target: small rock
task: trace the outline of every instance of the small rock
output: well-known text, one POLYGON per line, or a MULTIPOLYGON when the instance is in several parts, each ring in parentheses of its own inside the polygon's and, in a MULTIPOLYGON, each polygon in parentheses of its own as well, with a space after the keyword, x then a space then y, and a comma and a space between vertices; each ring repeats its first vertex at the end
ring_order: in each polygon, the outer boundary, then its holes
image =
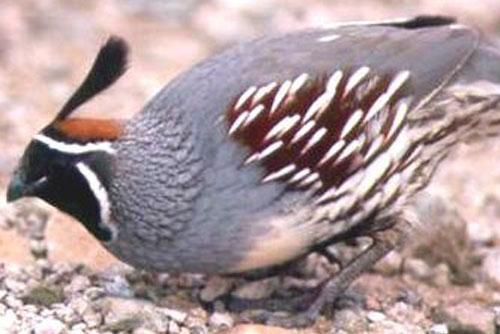
POLYGON ((141 328, 137 328, 131 333, 134 334, 155 334, 158 333, 151 330, 146 328, 140 327, 141 328))
POLYGON ((208 316, 207 311, 200 307, 196 307, 189 310, 188 316, 185 321, 184 325, 190 328, 199 327, 205 327, 206 324, 208 320, 208 316))
POLYGON ((24 312, 31 313, 36 313, 38 312, 38 308, 37 306, 28 304, 29 305, 25 305, 22 307, 22 311, 24 312))
POLYGON ((127 318, 122 318, 118 320, 114 321, 111 321, 104 326, 103 327, 104 330, 114 332, 129 332, 134 330, 143 324, 144 321, 138 316, 131 315, 127 318))
POLYGON ((409 322, 400 323, 385 319, 385 320, 377 322, 370 323, 369 330, 364 332, 372 333, 391 334, 425 334, 424 330, 418 326, 408 323, 409 322))
POLYGON ((69 301, 69 306, 73 311, 73 312, 79 315, 83 315, 84 312, 90 307, 89 302, 86 298, 80 297, 78 297, 73 299, 69 301))
POLYGON ((445 323, 451 333, 494 333, 495 315, 493 311, 483 305, 469 302, 465 300, 452 306, 440 307, 433 310, 432 319, 435 323, 445 323))
POLYGON ((415 291, 410 289, 405 289, 400 292, 400 293, 398 297, 398 300, 408 305, 420 307, 423 299, 422 296, 415 291))
POLYGON ((487 224, 481 223, 477 221, 472 220, 467 222, 467 231, 470 238, 473 242, 481 244, 490 244, 494 241, 496 234, 495 228, 494 224, 487 224))
POLYGON ((84 291, 84 296, 90 300, 95 300, 100 298, 106 295, 106 291, 103 288, 99 287, 91 287, 84 291))
POLYGON ((62 307, 57 309, 55 313, 56 317, 61 320, 65 323, 69 325, 72 325, 77 323, 81 321, 81 319, 80 315, 75 312, 72 308, 66 305, 62 307))
POLYGON ((9 309, 4 314, 0 316, 0 333, 15 333, 16 323, 17 325, 18 319, 18 318, 14 311, 9 309))
POLYGON ((82 292, 89 288, 91 284, 90 280, 87 276, 81 275, 75 275, 72 279, 68 287, 69 293, 74 294, 82 292))
POLYGON ((212 302, 219 297, 227 293, 231 289, 233 285, 233 280, 221 278, 216 276, 209 279, 206 284, 204 288, 200 291, 200 299, 205 302, 212 302))
POLYGON ((393 251, 388 254, 375 265, 374 269, 378 272, 384 275, 394 275, 400 273, 403 263, 403 257, 399 252, 393 251))
POLYGON ((428 334, 447 334, 449 333, 448 326, 445 324, 433 324, 429 329, 428 334))
POLYGON ((271 277, 271 278, 255 281, 248 282, 242 285, 235 290, 232 294, 238 298, 247 299, 262 299, 268 297, 280 286, 279 277, 271 277))
POLYGON ((4 280, 4 284, 7 289, 8 290, 16 294, 20 294, 25 292, 26 286, 26 285, 24 282, 13 279, 8 277, 4 280))
POLYGON ((236 326, 224 334, 292 334, 297 332, 293 330, 289 330, 277 327, 261 325, 252 324, 250 325, 240 325, 236 326))
POLYGON ((433 272, 432 283, 437 286, 444 287, 446 287, 450 285, 450 270, 449 266, 445 263, 440 263, 433 268, 433 272))
POLYGON ((87 329, 87 328, 86 324, 85 324, 81 322, 79 323, 77 323, 72 326, 72 330, 78 331, 82 331, 86 329, 87 329))
POLYGON ((495 249, 490 251, 489 251, 483 261, 481 269, 490 283, 494 284, 496 287, 500 287, 500 249, 495 249))
POLYGON ((65 324, 58 320, 56 319, 48 318, 43 320, 34 326, 34 334, 62 334, 63 332, 66 328, 65 324))
POLYGON ((83 329, 75 328, 74 327, 67 333, 70 334, 86 334, 86 333, 83 329))
POLYGON ((160 310, 168 317, 179 324, 183 324, 185 321, 187 317, 187 313, 185 312, 180 311, 172 309, 168 309, 164 308, 160 310))
POLYGON ((168 333, 171 334, 176 334, 180 333, 180 329, 179 325, 175 322, 174 321, 170 321, 168 327, 168 333))
POLYGON ((1 301, 6 297, 8 293, 7 291, 2 289, 1 291, 0 289, 0 301, 1 301))
POLYGON ((361 333, 365 332, 367 324, 366 318, 359 312, 352 309, 342 309, 335 312, 334 317, 334 322, 337 328, 345 331, 349 333, 361 333))
POLYGON ((150 326, 145 326, 145 324, 152 325, 156 327, 160 326, 163 327, 163 324, 167 318, 164 314, 157 310, 154 304, 143 300, 119 298, 115 297, 105 297, 102 301, 102 305, 104 312, 104 322, 108 330, 127 330, 131 331, 142 326, 143 327, 152 327, 150 326))
POLYGON ((121 270, 121 268, 111 268, 110 270, 105 272, 101 274, 102 285, 107 295, 118 297, 127 298, 131 298, 134 294, 133 290, 129 283, 125 277, 126 273, 121 270))
POLYGON ((15 310, 17 310, 23 307, 23 301, 17 298, 12 295, 8 295, 5 297, 5 301, 4 301, 7 306, 15 310))
POLYGON ((162 333, 167 333, 169 324, 169 323, 173 321, 163 314, 159 309, 155 309, 154 312, 150 313, 147 317, 145 326, 141 327, 146 327, 155 331, 155 332, 162 333))
POLYGON ((215 312, 209 317, 209 322, 208 320, 209 325, 216 327, 224 327, 228 328, 233 326, 234 324, 234 320, 229 313, 215 312))
POLYGON ((410 258, 405 261, 404 266, 404 270, 413 277, 420 280, 427 280, 432 277, 432 271, 428 264, 423 260, 422 259, 414 258, 410 258))
POLYGON ((31 240, 30 243, 30 251, 34 258, 37 259, 46 259, 48 255, 48 249, 46 241, 44 239, 40 240, 31 240))
POLYGON ((382 321, 386 319, 386 315, 384 313, 376 311, 369 311, 366 316, 369 321, 373 322, 377 322, 382 321))
POLYGON ((83 312, 82 317, 83 321, 87 324, 88 328, 94 328, 98 326, 102 323, 102 316, 100 313, 96 312, 90 307, 83 312))

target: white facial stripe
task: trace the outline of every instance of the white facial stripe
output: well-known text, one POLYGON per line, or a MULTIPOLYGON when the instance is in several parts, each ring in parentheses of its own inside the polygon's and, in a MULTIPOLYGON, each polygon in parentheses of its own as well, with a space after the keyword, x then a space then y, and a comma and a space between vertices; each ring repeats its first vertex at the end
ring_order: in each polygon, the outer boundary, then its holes
POLYGON ((66 143, 59 141, 53 139, 49 137, 42 134, 38 134, 34 136, 34 140, 43 143, 52 149, 62 152, 72 154, 81 154, 93 152, 105 152, 111 154, 115 154, 115 149, 112 147, 111 142, 101 142, 81 144, 75 143, 66 143))
POLYGON ((99 204, 100 210, 100 215, 101 223, 107 227, 113 229, 113 226, 109 223, 110 219, 110 214, 111 208, 109 199, 107 191, 95 173, 83 162, 80 162, 75 165, 78 170, 86 180, 91 190, 99 204))

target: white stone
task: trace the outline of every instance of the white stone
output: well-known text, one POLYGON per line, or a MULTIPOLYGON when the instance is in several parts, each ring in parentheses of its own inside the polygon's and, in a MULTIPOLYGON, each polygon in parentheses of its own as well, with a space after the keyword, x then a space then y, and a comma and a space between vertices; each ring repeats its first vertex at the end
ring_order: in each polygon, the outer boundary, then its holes
POLYGON ((234 324, 234 320, 229 313, 215 312, 210 316, 210 317, 208 321, 209 325, 217 327, 224 327, 229 328, 233 326, 234 324))
POLYGON ((378 322, 382 321, 386 319, 386 315, 384 313, 376 311, 369 311, 367 314, 367 319, 372 322, 378 322))
POLYGON ((15 333, 16 327, 16 326, 19 320, 14 311, 9 309, 4 315, 0 316, 0 333, 6 333, 10 334, 11 333, 15 333))
POLYGON ((44 319, 34 326, 34 334, 62 334, 66 329, 66 325, 60 321, 52 318, 47 318, 45 319, 44 319))
POLYGON ((449 332, 448 328, 446 324, 435 324, 431 326, 428 333, 431 334, 448 334, 449 332))
POLYGON ((181 324, 183 324, 187 317, 187 313, 173 309, 162 309, 166 316, 178 323, 181 324))

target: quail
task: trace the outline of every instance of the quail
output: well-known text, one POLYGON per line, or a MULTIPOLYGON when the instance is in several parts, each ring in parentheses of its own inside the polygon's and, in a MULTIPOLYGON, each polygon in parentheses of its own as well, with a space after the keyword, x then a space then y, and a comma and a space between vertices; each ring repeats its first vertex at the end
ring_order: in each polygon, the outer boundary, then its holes
POLYGON ((242 274, 262 269, 279 267, 313 252, 320 252, 339 242, 363 236, 372 237, 372 244, 326 282, 315 300, 297 318, 314 319, 325 302, 339 296, 351 282, 408 236, 407 226, 414 225, 413 200, 427 184, 437 166, 458 143, 494 133, 500 123, 498 86, 500 75, 500 49, 474 29, 455 22, 451 17, 420 16, 403 20, 339 24, 268 37, 237 45, 200 63, 167 84, 140 112, 128 120, 78 118, 72 111, 114 83, 126 70, 128 46, 122 38, 112 37, 102 46, 86 78, 50 123, 32 138, 12 177, 7 196, 9 202, 25 196, 38 197, 80 221, 112 254, 135 267, 164 272, 190 272, 214 274, 242 274))

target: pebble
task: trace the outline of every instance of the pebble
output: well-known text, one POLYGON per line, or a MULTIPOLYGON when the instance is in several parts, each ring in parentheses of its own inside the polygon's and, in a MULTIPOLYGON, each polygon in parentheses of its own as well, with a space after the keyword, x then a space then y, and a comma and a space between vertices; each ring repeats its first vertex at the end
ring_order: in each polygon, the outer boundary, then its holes
POLYGON ((481 269, 488 281, 493 284, 497 287, 500 287, 500 249, 495 249, 488 252, 483 261, 481 269))
POLYGON ((450 332, 457 333, 465 332, 474 333, 495 333, 495 317, 494 310, 476 302, 472 302, 467 300, 464 300, 453 305, 443 306, 434 310, 433 315, 433 321, 436 323, 446 323, 450 328, 450 332))
POLYGON ((232 280, 228 279, 221 278, 217 276, 209 279, 205 286, 200 293, 200 299, 205 302, 212 302, 216 299, 230 290, 233 285, 232 280))
POLYGON ((247 299, 262 299, 268 297, 280 286, 279 277, 274 277, 266 279, 248 282, 238 287, 232 294, 238 298, 247 299))
POLYGON ((81 322, 77 323, 72 326, 72 330, 81 331, 82 331, 87 328, 87 325, 85 323, 81 322))
POLYGON ((56 319, 51 318, 47 318, 42 320, 42 321, 35 325, 34 330, 33 329, 34 334, 62 334, 64 330, 65 332, 66 326, 66 325, 60 321, 56 319))
POLYGON ((21 294, 25 292, 26 290, 26 284, 23 282, 16 280, 12 278, 6 278, 4 281, 4 285, 7 289, 8 290, 16 294, 21 294))
POLYGON ((386 315, 384 313, 376 311, 369 311, 366 316, 369 321, 373 322, 377 322, 382 321, 386 319, 386 315))
POLYGON ((429 329, 428 334, 448 334, 449 332, 448 326, 445 324, 433 324, 429 329))
POLYGON ((426 332, 421 328, 412 324, 406 322, 402 323, 396 322, 387 319, 379 322, 371 323, 370 322, 369 331, 364 331, 366 332, 376 334, 426 334, 426 332))
POLYGON ((147 328, 146 328, 141 327, 136 329, 131 333, 134 334, 156 334, 158 333, 147 328))
POLYGON ((11 330, 14 329, 19 319, 18 318, 14 311, 9 309, 4 314, 0 316, 0 333, 15 333, 11 330))
POLYGON ((100 325, 103 321, 102 315, 100 313, 96 312, 91 308, 89 307, 83 312, 82 317, 83 321, 86 323, 89 328, 94 328, 100 325))
POLYGON ((402 255, 398 252, 395 251, 388 254, 375 265, 374 269, 378 272, 384 275, 395 275, 399 273, 404 262, 402 255))
POLYGON ((85 334, 87 333, 83 330, 85 329, 75 328, 77 329, 73 328, 67 333, 70 334, 85 334))
MULTIPOLYGON (((254 324, 247 325, 238 325, 233 328, 224 334, 291 334, 298 333, 294 330, 290 330, 278 327, 262 325, 254 324)), ((352 333, 357 333, 356 331, 352 333)))
POLYGON ((408 258, 404 263, 404 270, 413 277, 420 280, 428 280, 432 275, 432 271, 428 264, 425 261, 421 259, 415 258, 408 258))
POLYGON ((124 276, 124 273, 120 272, 116 272, 112 271, 104 274, 101 278, 103 282, 101 282, 107 295, 115 296, 117 297, 128 298, 133 297, 134 293, 129 283, 124 276))
POLYGON ((207 311, 200 307, 196 307, 189 310, 189 312, 188 316, 185 321, 185 325, 190 328, 198 327, 203 328, 203 326, 204 328, 208 318, 207 311))
POLYGON ((84 292, 84 296, 90 300, 95 300, 100 298, 106 295, 106 291, 103 288, 99 287, 91 287, 84 292))
POLYGON ((4 301, 7 306, 15 310, 17 310, 23 307, 23 302, 19 299, 15 297, 12 295, 8 295, 5 297, 5 301, 4 301))
POLYGON ((362 313, 357 310, 349 309, 342 309, 335 312, 333 321, 337 329, 343 330, 349 333, 362 333, 365 331, 367 324, 367 319, 362 313))
POLYGON ((0 300, 1 302, 8 293, 7 291, 2 289, 1 291, 0 289, 0 300))
POLYGON ((69 283, 68 289, 71 294, 74 294, 83 292, 91 286, 91 284, 90 280, 87 276, 81 275, 75 275, 71 280, 70 285, 69 283))
POLYGON ((69 302, 69 306, 73 311, 73 312, 79 315, 83 315, 84 312, 90 307, 89 302, 86 298, 80 297, 78 297, 73 299, 69 302))
POLYGON ((184 312, 172 309, 163 308, 161 310, 167 317, 180 324, 183 324, 188 316, 186 312, 184 312))
POLYGON ((175 322, 174 321, 170 321, 168 325, 168 333, 171 334, 176 334, 180 333, 180 329, 179 325, 175 322))
POLYGON ((25 304, 22 308, 22 311, 28 313, 37 313, 39 308, 35 305, 30 304, 26 305, 25 304))
POLYGON ((214 312, 209 318, 209 322, 208 320, 209 325, 217 327, 217 328, 224 327, 228 328, 233 326, 234 324, 234 320, 230 314, 226 312, 222 313, 223 312, 214 312))
POLYGON ((494 241, 496 234, 495 228, 494 224, 487 224, 481 223, 473 220, 467 222, 467 231, 470 238, 474 243, 490 244, 494 241))

